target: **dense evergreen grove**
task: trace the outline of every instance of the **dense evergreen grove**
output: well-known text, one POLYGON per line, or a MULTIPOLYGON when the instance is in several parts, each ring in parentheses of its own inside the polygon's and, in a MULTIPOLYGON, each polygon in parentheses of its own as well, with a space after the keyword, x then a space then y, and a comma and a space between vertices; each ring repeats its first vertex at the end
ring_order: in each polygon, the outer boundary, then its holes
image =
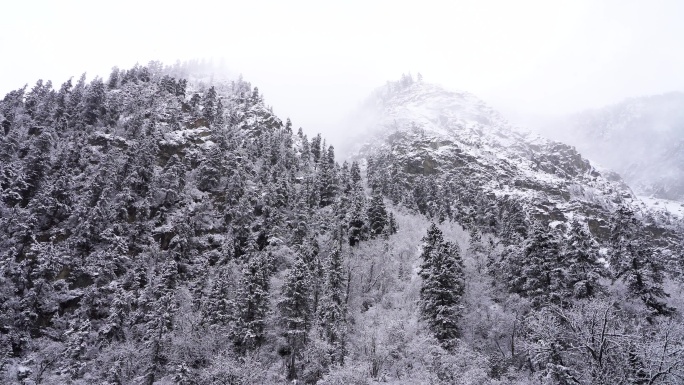
POLYGON ((493 200, 457 174, 413 175, 389 153, 339 165, 334 148, 319 135, 310 138, 273 114, 257 88, 244 81, 218 82, 192 78, 186 66, 165 67, 155 62, 125 70, 114 69, 108 79, 68 81, 57 88, 43 81, 7 94, 0 103, 0 377, 7 384, 277 384, 281 383, 366 384, 380 382, 398 384, 671 384, 684 382, 684 327, 681 320, 681 282, 666 273, 666 261, 677 260, 649 237, 642 220, 626 205, 612 209, 610 236, 598 240, 579 219, 555 228, 546 220, 527 215, 523 206, 514 200, 493 200))

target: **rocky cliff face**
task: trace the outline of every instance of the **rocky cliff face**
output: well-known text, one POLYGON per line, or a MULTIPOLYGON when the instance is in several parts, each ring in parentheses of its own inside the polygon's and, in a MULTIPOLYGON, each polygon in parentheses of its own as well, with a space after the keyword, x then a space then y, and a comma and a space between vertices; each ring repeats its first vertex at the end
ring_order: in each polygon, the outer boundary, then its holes
POLYGON ((526 221, 538 220, 557 226, 574 219, 587 222, 594 236, 604 239, 608 234, 607 218, 617 205, 627 205, 640 212, 640 202, 618 175, 611 172, 601 172, 572 146, 548 140, 513 126, 485 103, 469 93, 448 91, 436 85, 405 79, 379 90, 366 105, 364 116, 374 116, 367 128, 371 138, 359 150, 359 156, 368 159, 369 173, 393 200, 421 209, 415 198, 420 194, 412 185, 428 184, 426 195, 431 190, 439 201, 449 207, 445 210, 433 209, 436 216, 450 215, 465 223, 481 221, 483 206, 490 207, 492 220, 485 221, 500 231, 505 228, 516 210, 521 210, 526 221), (405 189, 401 192, 390 186, 404 183, 405 189))

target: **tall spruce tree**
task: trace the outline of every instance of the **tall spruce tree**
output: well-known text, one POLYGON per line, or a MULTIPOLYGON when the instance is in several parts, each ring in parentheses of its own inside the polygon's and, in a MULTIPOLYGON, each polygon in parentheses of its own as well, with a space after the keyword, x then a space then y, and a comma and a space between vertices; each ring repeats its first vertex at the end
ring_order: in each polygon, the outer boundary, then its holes
POLYGON ((280 322, 289 348, 288 379, 294 379, 298 378, 297 369, 297 360, 306 344, 307 340, 307 335, 311 325, 311 298, 310 293, 311 283, 311 279, 307 265, 301 255, 298 255, 286 278, 281 292, 282 298, 278 304, 278 308, 280 312, 280 322))
POLYGON ((350 175, 352 182, 352 183, 357 184, 355 183, 360 183, 362 179, 361 174, 360 167, 357 161, 353 161, 351 166, 350 169, 350 175))
POLYGON ((267 263, 261 257, 253 257, 248 263, 238 287, 232 320, 231 338, 236 350, 240 355, 259 347, 264 340, 264 333, 269 301, 269 276, 267 263))
POLYGON ((320 163, 319 174, 320 200, 320 206, 323 207, 327 206, 333 203, 337 191, 337 172, 334 157, 334 149, 331 145, 326 152, 324 148, 321 155, 322 159, 320 163))
POLYGON ((567 280, 565 276, 566 273, 562 266, 560 245, 556 234, 547 226, 540 224, 535 224, 529 237, 524 241, 522 251, 511 253, 505 261, 507 275, 506 279, 511 291, 531 299, 534 306, 540 307, 548 303, 560 303, 566 300, 569 294, 565 289, 564 284, 567 280))
POLYGON ((420 304, 421 316, 427 323, 430 330, 438 341, 447 349, 453 348, 461 333, 458 323, 463 313, 462 298, 465 290, 464 265, 457 245, 453 243, 444 241, 441 230, 433 223, 430 227, 427 234, 423 239, 424 244, 421 256, 423 262, 421 266, 420 275, 423 280, 420 292, 420 304))
POLYGON ((217 107, 217 94, 214 87, 212 85, 203 97, 202 104, 202 114, 204 118, 209 124, 213 123, 218 112, 217 107))
POLYGON ((320 132, 316 137, 312 138, 310 147, 311 149, 311 154, 313 155, 313 159, 315 163, 318 163, 321 157, 321 154, 323 150, 322 145, 322 138, 320 132))
POLYGON ((431 263, 431 257, 438 245, 444 243, 443 234, 436 224, 432 223, 429 228, 426 236, 422 238, 423 246, 421 257, 423 261, 422 268, 423 270, 428 269, 431 263))
POLYGON ((581 298, 592 297, 599 293, 602 289, 599 281, 601 277, 605 277, 607 273, 599 261, 598 248, 585 226, 576 220, 571 223, 569 231, 562 245, 562 263, 565 267, 566 271, 565 276, 566 280, 565 285, 567 291, 571 293, 576 298, 581 298))
POLYGON ((388 215, 384 203, 383 197, 379 189, 373 192, 373 195, 369 204, 368 215, 368 220, 370 236, 372 238, 380 236, 389 225, 388 215))
POLYGON ((104 114, 105 112, 106 87, 100 78, 96 78, 86 89, 84 96, 83 105, 81 106, 83 117, 83 119, 87 125, 95 124, 98 118, 104 114))
POLYGON ((666 303, 665 299, 669 296, 663 288, 663 266, 655 255, 655 251, 633 211, 622 205, 614 213, 611 219, 611 249, 610 262, 614 279, 623 281, 632 295, 639 297, 654 315, 671 315, 675 310, 666 303))
POLYGON ((350 208, 347 214, 349 232, 348 233, 349 245, 354 246, 362 241, 367 240, 369 231, 367 222, 366 199, 361 186, 357 184, 352 192, 351 197, 350 208))
POLYGON ((325 268, 325 277, 324 292, 319 317, 324 336, 333 349, 331 353, 331 357, 334 362, 342 364, 346 349, 345 343, 346 333, 346 318, 345 283, 343 260, 343 256, 339 245, 335 247, 329 256, 325 268))

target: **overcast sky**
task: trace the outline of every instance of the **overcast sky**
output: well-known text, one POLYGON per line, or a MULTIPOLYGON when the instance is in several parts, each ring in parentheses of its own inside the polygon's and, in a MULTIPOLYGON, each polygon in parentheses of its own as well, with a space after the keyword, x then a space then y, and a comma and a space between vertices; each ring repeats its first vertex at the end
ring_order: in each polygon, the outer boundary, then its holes
POLYGON ((70 77, 87 71, 89 80, 96 74, 106 78, 114 65, 124 68, 156 59, 168 63, 195 58, 223 57, 230 68, 258 86, 278 115, 291 117, 295 126, 304 126, 307 131, 325 131, 368 95, 371 90, 399 77, 403 72, 422 73, 425 79, 452 88, 470 91, 506 113, 541 114, 563 113, 617 102, 624 98, 684 89, 684 1, 596 1, 369 1, 184 1, 164 2, 119 0, 115 2, 28 0, 3 3, 0 27, 0 95, 40 79, 52 80, 56 87, 70 77))

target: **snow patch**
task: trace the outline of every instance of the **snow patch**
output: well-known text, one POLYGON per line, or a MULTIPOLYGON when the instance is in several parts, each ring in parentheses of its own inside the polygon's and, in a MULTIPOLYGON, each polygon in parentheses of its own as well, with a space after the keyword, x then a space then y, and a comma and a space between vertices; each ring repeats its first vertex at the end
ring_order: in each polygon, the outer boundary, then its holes
POLYGON ((662 212, 668 213, 676 216, 680 218, 684 218, 684 203, 677 201, 670 200, 652 197, 640 196, 636 197, 641 201, 641 206, 647 210, 647 211, 662 212))
POLYGON ((164 134, 164 139, 163 143, 166 143, 174 145, 178 145, 185 144, 188 140, 193 139, 209 136, 210 132, 209 128, 205 127, 200 127, 198 128, 173 131, 164 134))

